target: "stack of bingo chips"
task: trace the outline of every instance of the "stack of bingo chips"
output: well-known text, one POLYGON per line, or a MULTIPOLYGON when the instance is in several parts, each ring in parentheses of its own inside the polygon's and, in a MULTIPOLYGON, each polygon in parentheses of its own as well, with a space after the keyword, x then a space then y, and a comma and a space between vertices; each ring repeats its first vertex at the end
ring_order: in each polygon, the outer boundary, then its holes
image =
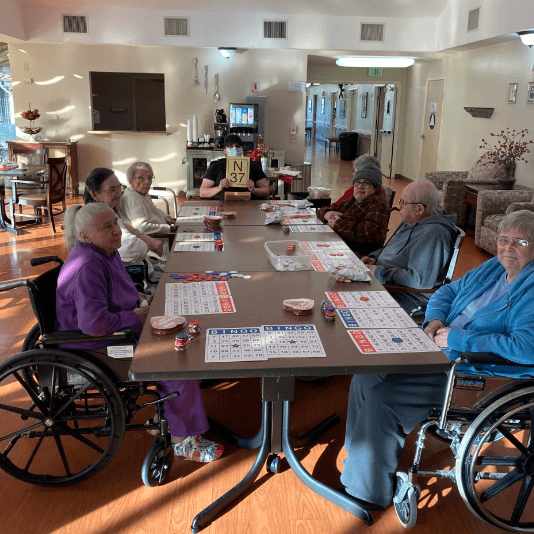
POLYGON ((216 239, 215 242, 215 251, 223 251, 223 243, 222 239, 216 239))
POLYGON ((335 320, 335 307, 333 306, 331 301, 327 299, 324 299, 321 305, 321 311, 323 315, 324 320, 327 322, 334 322, 335 320))
POLYGON ((291 243, 287 245, 286 250, 286 254, 289 255, 293 254, 294 253, 296 249, 296 245, 293 243, 291 243))
POLYGON ((175 350, 178 351, 184 351, 186 350, 186 346, 189 339, 189 338, 188 334, 183 333, 176 335, 175 342, 175 350))
POLYGON ((191 340, 194 336, 200 335, 199 334, 201 330, 200 324, 200 321, 189 321, 189 336, 191 340))

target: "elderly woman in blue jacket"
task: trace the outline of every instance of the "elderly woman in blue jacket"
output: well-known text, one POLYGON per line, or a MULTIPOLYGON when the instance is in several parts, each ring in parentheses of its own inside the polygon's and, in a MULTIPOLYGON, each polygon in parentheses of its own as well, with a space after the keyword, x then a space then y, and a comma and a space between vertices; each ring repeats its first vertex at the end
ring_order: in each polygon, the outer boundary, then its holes
MULTIPOLYGON (((493 375, 524 376, 534 377, 534 315, 531 310, 534 299, 534 212, 522 210, 507 215, 501 222, 497 242, 497 258, 492 258, 457 281, 439 289, 430 300, 426 312, 424 330, 454 361, 461 352, 491 352, 515 362, 532 364, 532 369, 487 365, 482 372, 493 375)), ((431 410, 441 405, 446 386, 446 373, 430 374, 354 375, 350 388, 345 443, 347 454, 341 480, 347 492, 371 509, 384 508, 391 503, 395 488, 395 471, 405 438, 420 422, 427 418, 431 410)))

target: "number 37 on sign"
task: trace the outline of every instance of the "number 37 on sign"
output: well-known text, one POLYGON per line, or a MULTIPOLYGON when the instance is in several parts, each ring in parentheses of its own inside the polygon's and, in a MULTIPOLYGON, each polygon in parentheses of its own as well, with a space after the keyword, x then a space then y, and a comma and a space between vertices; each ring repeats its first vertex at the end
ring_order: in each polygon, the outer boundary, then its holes
POLYGON ((226 168, 226 178, 229 180, 231 187, 239 187, 246 188, 249 177, 250 159, 249 157, 227 157, 226 168))

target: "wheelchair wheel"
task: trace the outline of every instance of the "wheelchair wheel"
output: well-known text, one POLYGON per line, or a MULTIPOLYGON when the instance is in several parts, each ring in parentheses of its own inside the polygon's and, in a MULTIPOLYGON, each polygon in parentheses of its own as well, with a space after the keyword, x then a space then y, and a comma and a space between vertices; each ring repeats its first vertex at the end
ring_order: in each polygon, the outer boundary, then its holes
POLYGON ((418 510, 417 505, 417 496, 416 489, 412 486, 408 485, 406 473, 399 472, 396 476, 397 484, 396 492, 393 501, 395 512, 402 526, 407 529, 410 529, 414 527, 417 521, 417 514, 418 510))
POLYGON ((122 398, 115 385, 99 367, 77 355, 61 350, 40 349, 19 354, 0 365, 0 468, 21 481, 42 486, 58 486, 74 484, 92 477, 104 468, 116 453, 124 437, 125 427, 122 398))
POLYGON ((26 352, 35 349, 37 341, 39 341, 41 334, 40 326, 37 322, 31 329, 25 337, 22 347, 21 352, 26 352))
POLYGON ((163 437, 159 437, 155 442, 146 456, 142 466, 141 475, 143 483, 147 486, 154 487, 161 485, 166 478, 172 467, 174 459, 174 451, 169 441, 167 446, 167 440, 163 437))
POLYGON ((532 438, 532 420, 534 412, 534 387, 528 387, 505 396, 491 404, 475 419, 463 438, 458 453, 456 465, 456 472, 458 488, 464 501, 473 513, 491 525, 506 530, 516 532, 534 532, 534 498, 532 492, 534 485, 534 442, 532 438), (501 439, 494 438, 501 435, 501 439))

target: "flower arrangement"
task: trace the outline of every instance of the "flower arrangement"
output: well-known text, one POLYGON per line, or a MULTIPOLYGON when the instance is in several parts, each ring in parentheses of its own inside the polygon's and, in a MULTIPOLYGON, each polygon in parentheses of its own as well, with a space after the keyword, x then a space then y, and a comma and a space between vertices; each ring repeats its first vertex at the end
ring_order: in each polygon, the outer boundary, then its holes
POLYGON ((492 146, 483 138, 482 143, 478 148, 489 149, 479 158, 478 162, 482 162, 483 165, 494 164, 503 165, 506 167, 515 167, 517 161, 523 161, 528 162, 523 156, 530 153, 528 145, 534 143, 534 140, 527 141, 522 139, 528 134, 528 130, 524 129, 519 131, 513 130, 506 128, 506 133, 503 129, 497 134, 491 133, 490 137, 497 137, 498 140, 496 144, 492 146))
POLYGON ((273 151, 272 147, 267 148, 264 142, 261 142, 258 146, 258 147, 251 151, 250 156, 251 160, 257 162, 261 161, 262 156, 263 157, 268 157, 269 153, 273 151))

